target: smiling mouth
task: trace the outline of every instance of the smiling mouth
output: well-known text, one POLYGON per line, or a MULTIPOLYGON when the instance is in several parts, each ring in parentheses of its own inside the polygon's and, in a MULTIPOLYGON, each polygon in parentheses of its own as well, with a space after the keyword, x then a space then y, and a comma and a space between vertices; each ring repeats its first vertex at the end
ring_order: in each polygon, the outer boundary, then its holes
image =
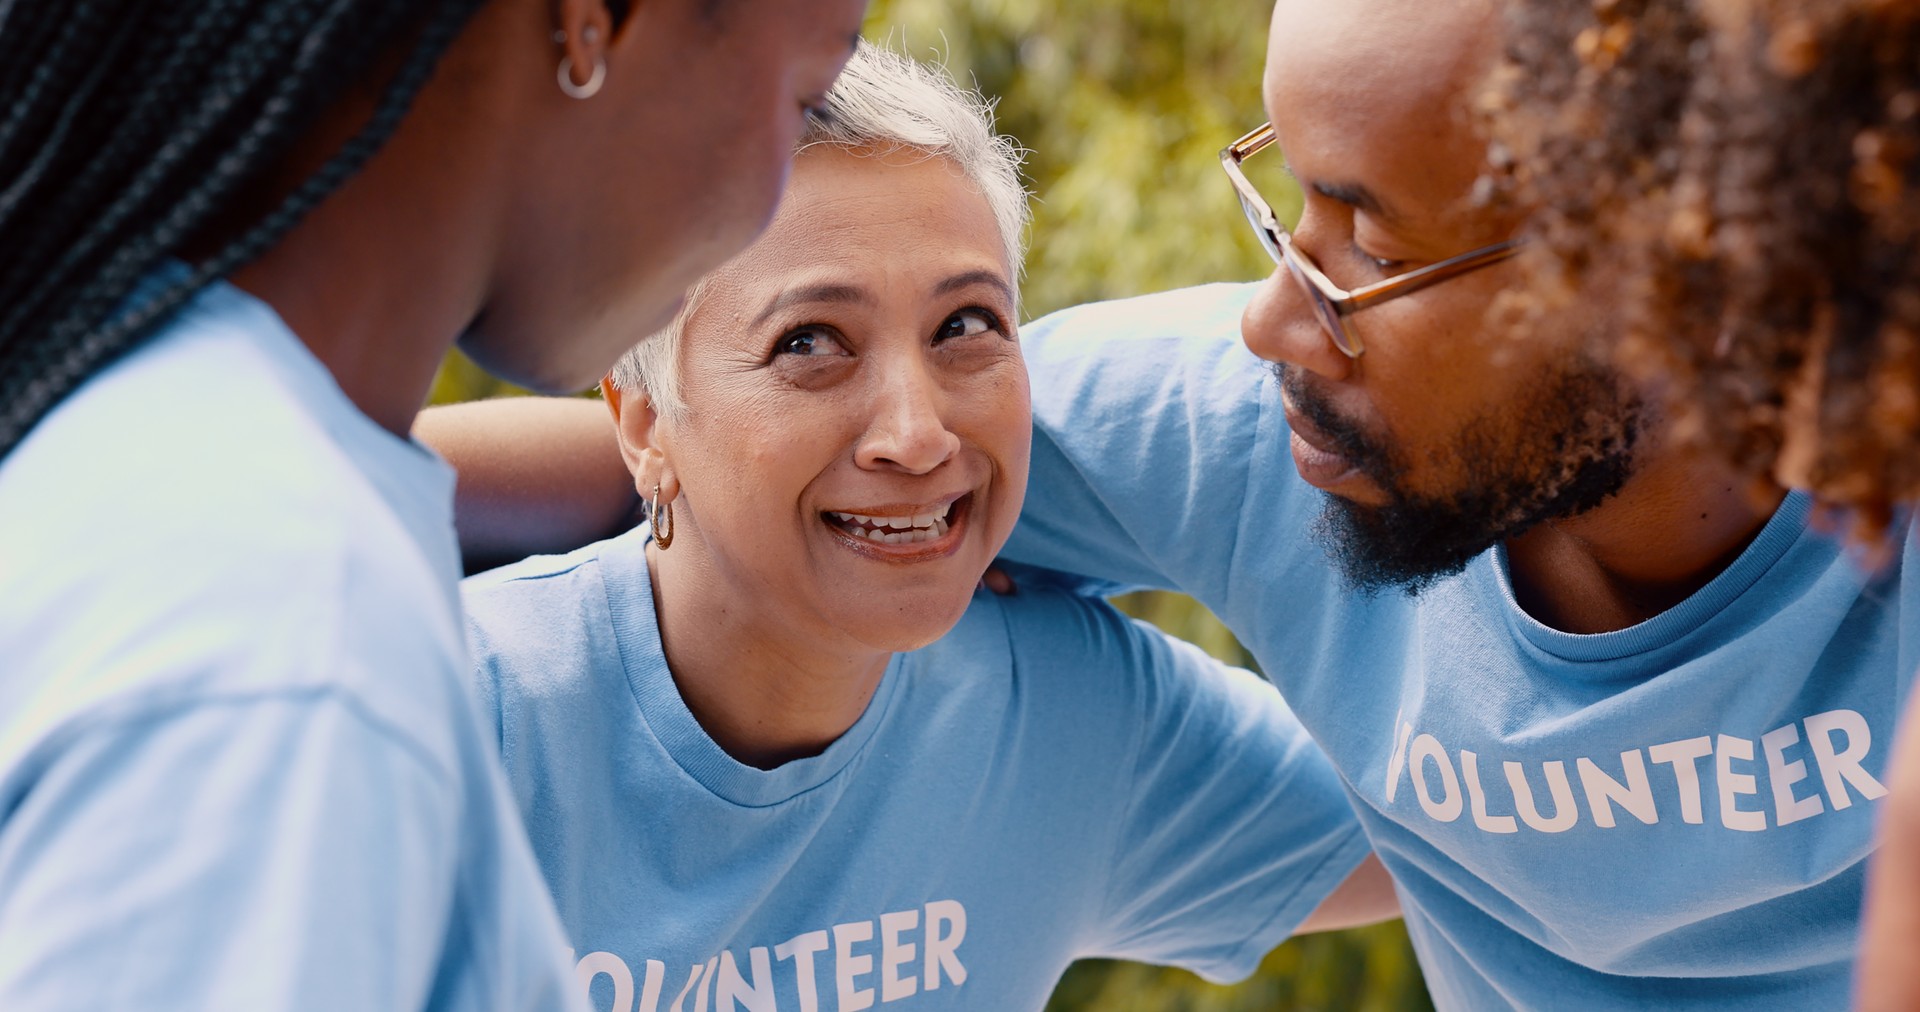
POLYGON ((875 508, 874 512, 828 511, 820 514, 823 521, 836 532, 864 549, 878 549, 890 557, 902 551, 913 554, 931 550, 937 554, 953 546, 945 544, 967 513, 972 499, 972 492, 946 502, 907 508, 875 508))
POLYGON ((829 524, 851 535, 884 545, 907 545, 936 540, 950 531, 949 517, 955 504, 951 502, 931 508, 925 512, 908 515, 874 516, 835 511, 822 514, 829 524))

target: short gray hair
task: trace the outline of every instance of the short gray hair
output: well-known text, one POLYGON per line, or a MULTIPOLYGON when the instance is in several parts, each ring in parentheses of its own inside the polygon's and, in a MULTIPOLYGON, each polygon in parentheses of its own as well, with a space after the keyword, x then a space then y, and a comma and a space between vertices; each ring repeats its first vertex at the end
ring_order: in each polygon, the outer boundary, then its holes
MULTIPOLYGON (((974 90, 960 88, 946 71, 861 41, 825 100, 825 116, 813 117, 796 146, 796 154, 821 145, 880 157, 906 150, 951 160, 985 198, 996 220, 1017 291, 1031 209, 1019 169, 1025 151, 1012 139, 994 131, 993 103, 974 90)), ((674 319, 626 353, 613 368, 613 383, 619 390, 644 390, 658 412, 675 418, 686 410, 679 388, 678 351, 684 328, 711 280, 712 274, 692 286, 674 319)))

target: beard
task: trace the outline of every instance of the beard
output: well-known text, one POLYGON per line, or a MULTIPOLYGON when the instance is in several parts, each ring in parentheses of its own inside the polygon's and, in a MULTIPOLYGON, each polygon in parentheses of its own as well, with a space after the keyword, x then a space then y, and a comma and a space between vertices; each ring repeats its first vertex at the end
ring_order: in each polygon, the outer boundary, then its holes
POLYGON ((1351 587, 1369 595, 1393 588, 1415 597, 1441 579, 1460 573, 1473 558, 1541 523, 1584 513, 1618 492, 1632 474, 1633 454, 1641 428, 1642 406, 1625 392, 1617 373, 1587 359, 1545 374, 1522 401, 1468 423, 1433 458, 1442 473, 1454 476, 1453 490, 1443 495, 1419 494, 1404 488, 1409 463, 1403 450, 1335 413, 1326 397, 1298 372, 1278 364, 1274 368, 1291 404, 1325 433, 1333 446, 1386 493, 1385 504, 1364 506, 1330 494, 1313 532, 1351 587))

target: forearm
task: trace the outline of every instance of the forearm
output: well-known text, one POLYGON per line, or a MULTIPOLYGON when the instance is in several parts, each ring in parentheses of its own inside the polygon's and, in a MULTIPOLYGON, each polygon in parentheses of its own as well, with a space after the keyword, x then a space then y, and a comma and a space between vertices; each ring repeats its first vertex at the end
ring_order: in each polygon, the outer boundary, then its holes
POLYGON ((442 455, 458 472, 455 514, 461 548, 469 572, 539 553, 566 551, 625 529, 634 522, 639 499, 620 452, 605 405, 582 398, 510 398, 429 408, 417 418, 413 435, 442 455))

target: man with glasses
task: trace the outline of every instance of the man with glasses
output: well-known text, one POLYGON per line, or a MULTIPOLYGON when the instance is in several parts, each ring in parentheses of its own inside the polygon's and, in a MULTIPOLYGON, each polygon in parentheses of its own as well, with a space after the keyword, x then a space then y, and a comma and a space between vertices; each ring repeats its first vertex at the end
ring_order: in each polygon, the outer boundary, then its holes
POLYGON ((1169 587, 1196 595, 1249 645, 1342 773, 1377 851, 1399 882, 1406 920, 1441 1008, 1844 1007, 1865 865, 1898 703, 1920 658, 1900 629, 1920 629, 1920 598, 1903 580, 1908 545, 1875 576, 1809 523, 1806 497, 1736 479, 1724 464, 1671 446, 1654 391, 1636 389, 1600 354, 1607 306, 1572 307, 1552 328, 1504 326, 1499 297, 1522 283, 1522 211, 1489 199, 1487 149, 1470 109, 1497 50, 1501 24, 1490 3, 1281 0, 1274 13, 1264 95, 1272 120, 1222 152, 1227 177, 1277 269, 1258 286, 1214 286, 1063 311, 1025 329, 1038 424, 1028 505, 1009 555, 1112 585, 1169 587), (1299 219, 1281 221, 1255 184, 1285 164, 1304 196, 1299 219))

